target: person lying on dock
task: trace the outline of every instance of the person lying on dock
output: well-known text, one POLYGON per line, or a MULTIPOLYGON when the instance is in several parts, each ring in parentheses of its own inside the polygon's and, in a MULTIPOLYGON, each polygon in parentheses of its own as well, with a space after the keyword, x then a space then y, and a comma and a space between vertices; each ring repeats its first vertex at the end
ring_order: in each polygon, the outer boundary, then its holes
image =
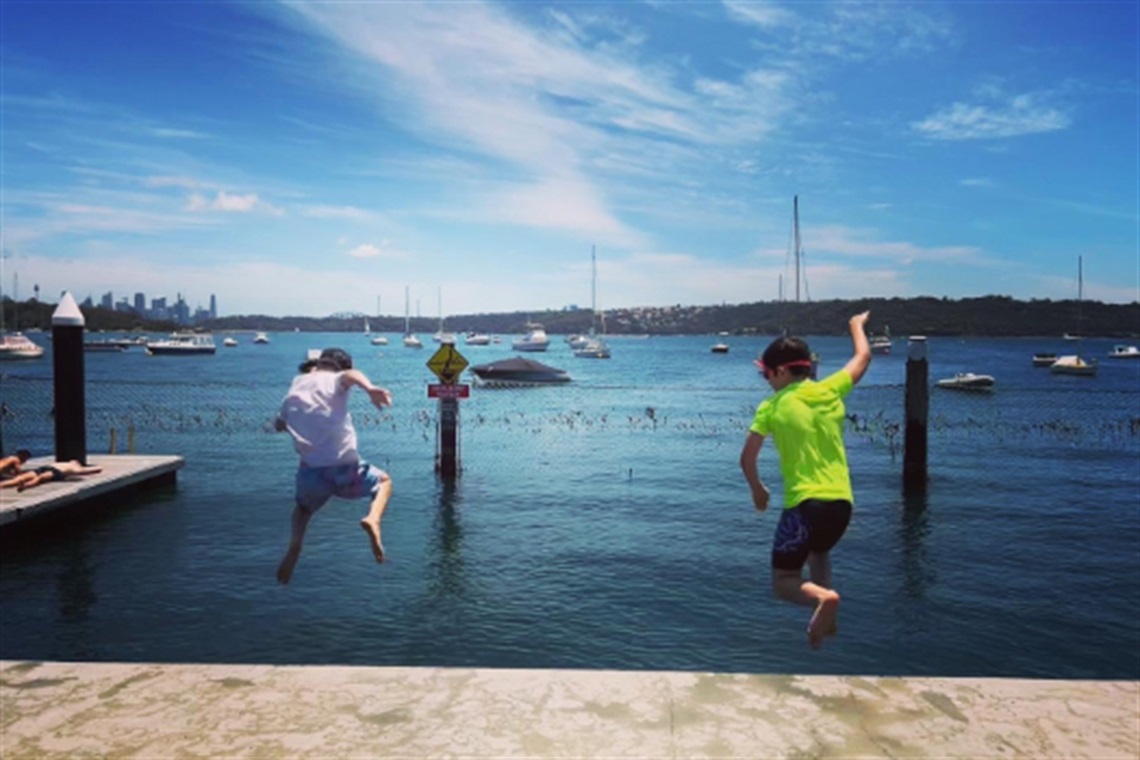
POLYGON ((47 482, 63 481, 78 476, 96 474, 102 471, 102 467, 94 466, 86 466, 74 460, 37 467, 28 471, 24 471, 14 477, 0 481, 0 488, 7 488, 14 487, 21 492, 29 488, 33 488, 47 482))
POLYGON ((7 479, 23 472, 22 465, 27 462, 31 455, 27 449, 19 449, 12 455, 0 458, 0 479, 7 479))
POLYGON ((295 505, 292 515, 290 544, 276 572, 279 584, 288 584, 300 555, 307 526, 312 517, 333 496, 345 499, 371 498, 369 513, 359 522, 368 537, 376 562, 384 562, 384 550, 381 540, 381 519, 391 494, 392 482, 388 474, 362 459, 357 451, 357 435, 347 407, 349 392, 354 386, 363 389, 375 407, 381 409, 392 404, 392 396, 388 390, 374 385, 364 373, 353 368, 351 355, 339 348, 326 348, 312 366, 302 365, 283 401, 274 428, 289 433, 300 459, 295 481, 295 505))

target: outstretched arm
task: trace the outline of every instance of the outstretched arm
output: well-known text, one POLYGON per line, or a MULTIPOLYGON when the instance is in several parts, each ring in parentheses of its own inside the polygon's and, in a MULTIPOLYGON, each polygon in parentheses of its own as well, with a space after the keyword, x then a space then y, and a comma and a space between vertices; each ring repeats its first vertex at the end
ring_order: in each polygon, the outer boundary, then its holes
POLYGON ((872 357, 867 337, 865 333, 865 325, 869 316, 870 312, 866 311, 852 317, 849 321, 849 326, 853 342, 854 354, 845 367, 845 369, 851 377, 853 384, 857 384, 866 372, 872 357))
POLYGON ((373 385, 371 381, 360 370, 352 369, 341 372, 341 382, 347 388, 358 386, 367 393, 374 406, 381 409, 392 404, 392 395, 387 389, 373 385))
POLYGON ((768 490, 759 478, 757 464, 760 451, 765 437, 753 432, 749 432, 740 455, 740 466, 749 485, 754 505, 757 510, 762 512, 766 510, 770 495, 768 490))

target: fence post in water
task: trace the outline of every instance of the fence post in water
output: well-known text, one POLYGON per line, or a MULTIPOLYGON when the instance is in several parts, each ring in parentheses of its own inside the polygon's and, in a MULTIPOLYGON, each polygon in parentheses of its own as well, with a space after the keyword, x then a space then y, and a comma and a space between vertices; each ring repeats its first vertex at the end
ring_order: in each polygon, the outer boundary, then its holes
POLYGON ((928 380, 927 344, 925 336, 910 336, 906 369, 905 412, 906 419, 903 476, 904 495, 925 493, 927 482, 927 462, 929 389, 928 380))
POLYGON ((76 460, 87 466, 84 349, 85 319, 70 292, 65 292, 52 317, 53 384, 55 425, 55 461, 76 460))
POLYGON ((458 439, 458 398, 439 398, 440 429, 440 448, 437 461, 437 468, 441 476, 447 478, 454 478, 458 471, 457 443, 458 439))

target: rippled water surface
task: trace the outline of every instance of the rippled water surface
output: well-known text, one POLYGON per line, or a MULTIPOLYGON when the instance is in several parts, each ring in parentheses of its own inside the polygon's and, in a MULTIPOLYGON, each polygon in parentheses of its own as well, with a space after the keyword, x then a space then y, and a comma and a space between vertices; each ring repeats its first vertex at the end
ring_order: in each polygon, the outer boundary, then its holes
MULTIPOLYGON (((768 391, 750 362, 767 340, 732 338, 729 355, 710 354, 711 336, 614 340, 611 361, 576 360, 558 337, 542 361, 568 369, 575 380, 565 387, 475 391, 461 403, 462 476, 449 486, 434 475, 435 401, 426 398, 428 348, 372 347, 362 335, 285 334, 263 347, 243 342, 212 357, 147 357, 140 352, 87 355, 90 451, 106 450, 109 428, 133 426, 139 451, 185 456, 177 488, 39 538, 4 542, 0 578, 0 658, 9 659, 718 670, 722 671, 1107 678, 1140 679, 1140 362, 1104 359, 1097 378, 1058 377, 1029 365, 1033 352, 1068 348, 1050 340, 930 340, 930 381, 964 370, 994 374, 999 388, 989 396, 930 391, 930 485, 926 497, 903 499, 901 488, 905 347, 880 358, 848 399, 848 443, 857 504, 852 526, 833 556, 836 584, 843 596, 839 636, 817 653, 805 645, 806 610, 774 601, 768 589, 768 550, 778 512, 755 513, 736 461, 753 409, 768 391), (287 541, 295 458, 288 439, 266 428, 305 349, 331 344, 346 347, 374 380, 393 389, 396 405, 386 414, 372 410, 361 393, 352 402, 364 456, 392 473, 396 489, 383 528, 390 561, 377 567, 357 522, 367 504, 332 501, 314 520, 292 585, 279 588, 273 574, 287 541)), ((5 445, 50 450, 50 356, 41 362, 5 366, 4 401, 22 416, 5 427, 5 445)), ((850 353, 846 339, 818 338, 823 374, 840 368, 850 353)), ((473 364, 511 355, 508 346, 460 347, 473 364)), ((774 449, 764 448, 761 475, 780 489, 774 449)), ((1086 351, 1105 356, 1111 342, 1086 341, 1086 351)))

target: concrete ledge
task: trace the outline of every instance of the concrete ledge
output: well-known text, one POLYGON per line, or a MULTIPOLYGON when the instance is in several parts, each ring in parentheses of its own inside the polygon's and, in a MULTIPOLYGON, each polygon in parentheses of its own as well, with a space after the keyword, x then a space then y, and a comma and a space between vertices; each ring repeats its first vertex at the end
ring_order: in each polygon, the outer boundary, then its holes
POLYGON ((671 672, 547 671, 469 669, 0 662, 0 757, 86 757, 712 757, 1114 757, 1135 759, 1140 752, 1138 682, 1052 681, 984 679, 766 676, 671 672))
MULTIPOLYGON (((107 455, 88 457, 88 465, 103 467, 103 472, 93 475, 79 476, 69 480, 46 483, 23 492, 10 488, 0 490, 0 528, 22 521, 113 497, 125 497, 150 484, 173 483, 176 471, 184 465, 183 457, 176 456, 107 455)), ((51 458, 28 460, 25 470, 53 463, 51 458)))

